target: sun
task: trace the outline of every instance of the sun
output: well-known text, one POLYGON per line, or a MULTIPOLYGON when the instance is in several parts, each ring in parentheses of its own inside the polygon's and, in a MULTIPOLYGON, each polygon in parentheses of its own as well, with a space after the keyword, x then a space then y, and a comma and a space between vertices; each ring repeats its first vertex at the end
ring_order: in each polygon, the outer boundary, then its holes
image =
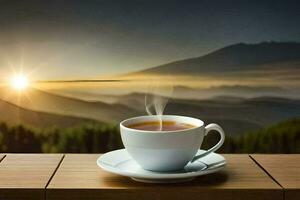
POLYGON ((11 78, 10 83, 11 87, 17 90, 23 90, 27 88, 28 86, 28 80, 26 76, 22 74, 19 74, 15 75, 11 78))

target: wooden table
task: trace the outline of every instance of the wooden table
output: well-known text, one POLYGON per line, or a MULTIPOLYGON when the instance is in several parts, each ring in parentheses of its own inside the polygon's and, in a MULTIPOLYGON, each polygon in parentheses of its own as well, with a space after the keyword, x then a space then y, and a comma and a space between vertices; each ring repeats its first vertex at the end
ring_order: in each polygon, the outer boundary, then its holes
POLYGON ((11 199, 28 199, 37 200, 44 199, 45 195, 45 190, 59 163, 62 159, 64 155, 54 154, 7 154, 2 160, 0 164, 0 199, 6 200, 11 199))
POLYGON ((0 154, 0 200, 25 199, 73 200, 116 199, 150 199, 173 199, 177 200, 182 199, 186 200, 191 199, 211 200, 216 199, 228 200, 243 199, 267 200, 300 199, 300 175, 299 171, 300 163, 300 155, 257 155, 237 154, 224 154, 228 164, 225 169, 217 173, 200 177, 191 182, 172 184, 148 184, 135 182, 128 178, 112 174, 104 171, 97 167, 96 160, 100 154, 10 154, 4 155, 0 154), (286 169, 285 173, 280 172, 280 168, 273 168, 274 159, 282 159, 286 165, 280 165, 286 169))
POLYGON ((263 169, 284 189, 284 199, 289 200, 300 200, 300 154, 292 154, 288 155, 251 155, 252 158, 256 160, 263 169))

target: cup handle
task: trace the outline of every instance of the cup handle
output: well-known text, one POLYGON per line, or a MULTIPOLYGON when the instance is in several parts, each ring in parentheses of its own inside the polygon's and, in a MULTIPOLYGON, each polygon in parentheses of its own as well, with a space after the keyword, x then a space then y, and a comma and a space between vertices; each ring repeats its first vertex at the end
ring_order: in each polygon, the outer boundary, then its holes
POLYGON ((225 138, 225 134, 223 129, 217 124, 211 123, 213 124, 210 124, 206 126, 205 127, 205 137, 210 131, 214 130, 217 131, 220 135, 221 137, 218 143, 214 146, 205 152, 205 153, 195 156, 191 161, 192 162, 196 161, 196 160, 205 156, 217 150, 221 147, 224 142, 225 138))

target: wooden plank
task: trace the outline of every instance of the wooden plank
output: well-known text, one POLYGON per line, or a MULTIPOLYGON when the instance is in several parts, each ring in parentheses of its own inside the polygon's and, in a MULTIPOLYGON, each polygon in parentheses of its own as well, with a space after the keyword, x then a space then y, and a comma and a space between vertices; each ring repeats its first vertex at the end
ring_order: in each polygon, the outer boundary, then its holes
POLYGON ((2 161, 5 156, 5 154, 0 154, 0 163, 2 161))
POLYGON ((276 200, 283 200, 283 189, 278 185, 261 169, 260 169, 248 155, 225 155, 228 163, 227 167, 223 170, 217 173, 200 177, 191 182, 172 184, 148 184, 135 182, 129 178, 116 175, 106 172, 96 166, 96 160, 100 155, 66 155, 62 163, 47 188, 46 193, 47 200, 72 200, 87 199, 91 200, 106 199, 129 199, 133 200, 138 199, 171 199, 175 200, 184 199, 184 200, 193 199, 210 200, 215 199, 230 200, 241 199, 248 200, 246 199, 265 200, 269 199, 276 200))
POLYGON ((52 154, 7 154, 6 156, 0 164, 0 199, 11 200, 15 200, 20 199, 24 200, 28 199, 33 200, 41 200, 45 198, 45 190, 46 186, 53 174, 61 160, 64 155, 52 154))
POLYGON ((286 155, 288 154, 273 155, 253 154, 255 155, 251 155, 251 156, 261 167, 267 171, 271 177, 272 177, 284 188, 285 192, 284 192, 286 200, 299 200, 300 198, 300 154, 292 154, 286 155))

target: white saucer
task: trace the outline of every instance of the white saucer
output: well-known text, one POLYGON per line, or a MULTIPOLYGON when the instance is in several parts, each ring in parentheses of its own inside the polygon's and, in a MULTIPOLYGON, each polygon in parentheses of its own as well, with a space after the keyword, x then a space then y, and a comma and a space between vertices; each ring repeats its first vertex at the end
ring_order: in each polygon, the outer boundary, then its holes
MULTIPOLYGON (((191 180, 198 176, 200 176, 216 172, 224 168, 226 164, 225 158, 219 154, 215 153, 212 153, 192 163, 188 163, 183 169, 179 171, 169 172, 155 172, 142 169, 130 156, 124 148, 119 150, 112 151, 100 156, 97 160, 97 165, 104 170, 117 174, 125 176, 130 177, 134 180, 142 182, 155 183, 166 183, 183 182, 191 180)), ((205 152, 204 150, 199 150, 196 154, 201 154, 205 152)))

